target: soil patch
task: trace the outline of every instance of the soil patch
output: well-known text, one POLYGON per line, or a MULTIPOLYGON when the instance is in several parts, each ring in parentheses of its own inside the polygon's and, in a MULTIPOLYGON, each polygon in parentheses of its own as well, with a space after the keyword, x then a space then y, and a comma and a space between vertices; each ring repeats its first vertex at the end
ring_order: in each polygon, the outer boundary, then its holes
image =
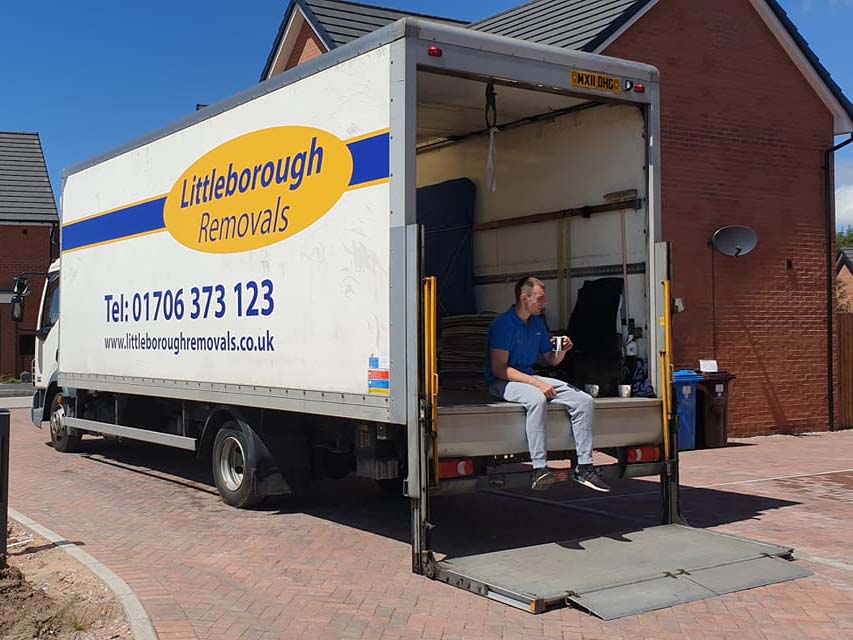
POLYGON ((102 581, 62 550, 13 522, 10 526, 7 556, 8 566, 0 571, 0 638, 11 640, 51 639, 56 640, 131 640, 133 636, 123 609, 113 593, 102 581))

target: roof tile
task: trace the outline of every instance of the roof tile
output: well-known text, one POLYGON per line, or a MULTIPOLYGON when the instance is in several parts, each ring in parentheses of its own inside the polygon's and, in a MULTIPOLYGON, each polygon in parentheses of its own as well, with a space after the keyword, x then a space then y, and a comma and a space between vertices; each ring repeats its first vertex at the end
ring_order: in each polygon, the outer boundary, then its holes
POLYGON ((15 222, 50 223, 57 222, 57 211, 38 133, 0 132, 0 225, 4 222, 15 222))

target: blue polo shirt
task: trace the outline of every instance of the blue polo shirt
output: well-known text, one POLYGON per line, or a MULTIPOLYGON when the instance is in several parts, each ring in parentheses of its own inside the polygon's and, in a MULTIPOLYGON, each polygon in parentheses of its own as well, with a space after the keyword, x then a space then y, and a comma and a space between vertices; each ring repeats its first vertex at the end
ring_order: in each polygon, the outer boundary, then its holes
POLYGON ((552 348, 549 332, 545 323, 541 316, 530 316, 526 324, 517 314, 513 305, 507 311, 497 316, 491 325, 488 336, 488 344, 485 367, 485 380, 490 384, 498 379, 491 370, 490 349, 496 349, 509 351, 508 366, 531 375, 534 373, 533 366, 539 354, 550 352, 552 348))

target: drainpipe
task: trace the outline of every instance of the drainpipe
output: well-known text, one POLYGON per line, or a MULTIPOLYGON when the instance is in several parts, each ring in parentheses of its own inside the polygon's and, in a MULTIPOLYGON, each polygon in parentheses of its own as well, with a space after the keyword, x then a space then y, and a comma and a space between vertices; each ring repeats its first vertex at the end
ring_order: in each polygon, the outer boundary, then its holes
POLYGON ((826 251, 827 271, 826 275, 827 299, 827 370, 829 425, 829 431, 835 431, 834 400, 833 334, 834 290, 833 284, 835 259, 832 253, 832 243, 834 228, 832 223, 833 215, 834 194, 833 187, 834 183, 833 168, 833 154, 853 141, 853 132, 850 138, 826 150, 824 162, 825 176, 825 212, 826 234, 826 251))

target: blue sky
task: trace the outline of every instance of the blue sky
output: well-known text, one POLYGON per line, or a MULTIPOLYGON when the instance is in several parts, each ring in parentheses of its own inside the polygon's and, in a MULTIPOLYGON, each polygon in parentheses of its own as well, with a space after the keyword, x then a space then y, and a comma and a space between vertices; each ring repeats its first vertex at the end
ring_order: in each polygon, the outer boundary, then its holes
MULTIPOLYGON (((0 22, 5 28, 0 44, 0 75, 3 85, 0 102, 0 131, 39 131, 57 198, 62 169, 160 127, 195 110, 195 104, 217 102, 257 82, 284 11, 286 0, 245 0, 238 2, 219 0, 150 0, 146 2, 112 2, 43 0, 39 2, 4 2, 0 8, 0 22)), ((848 97, 853 98, 853 47, 849 46, 853 15, 853 0, 782 0, 782 5, 848 97)), ((519 4, 519 0, 378 0, 374 4, 471 20, 478 19, 519 4)), ((836 178, 838 223, 853 224, 853 143, 838 156, 836 178)))

